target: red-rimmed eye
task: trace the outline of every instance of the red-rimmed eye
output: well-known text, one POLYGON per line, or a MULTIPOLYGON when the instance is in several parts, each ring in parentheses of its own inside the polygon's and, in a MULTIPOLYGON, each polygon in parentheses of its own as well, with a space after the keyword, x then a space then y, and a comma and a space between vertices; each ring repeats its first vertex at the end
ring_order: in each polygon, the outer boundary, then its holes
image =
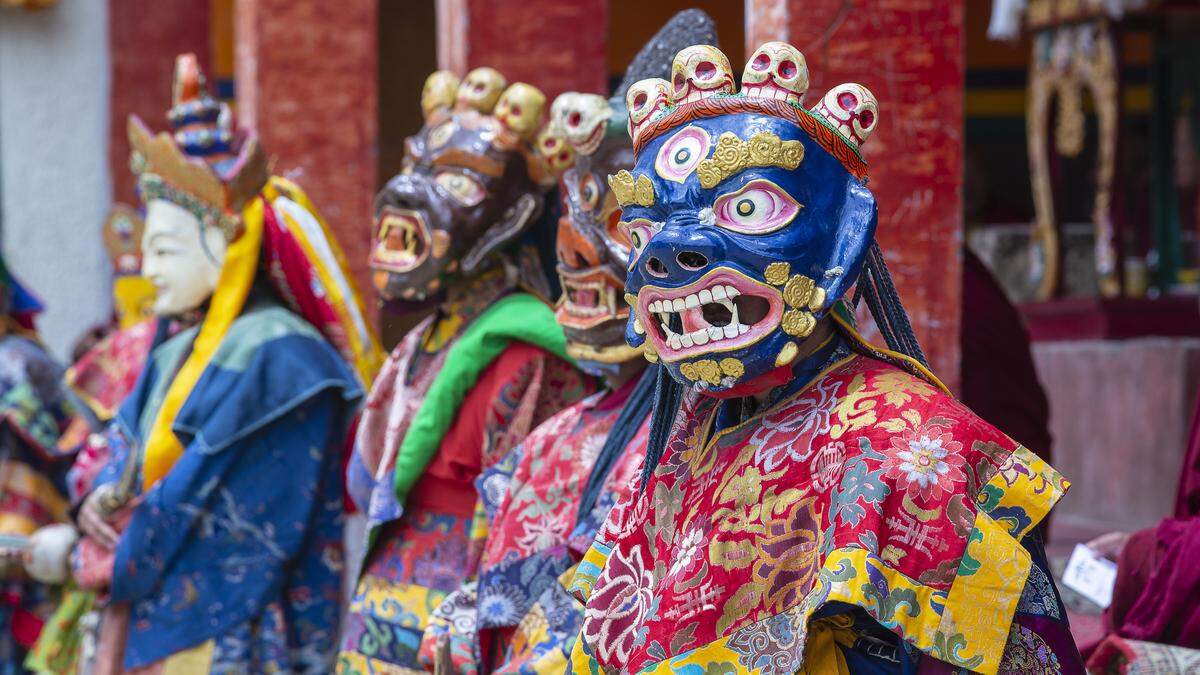
POLYGON ((647 219, 638 219, 631 221, 618 223, 618 229, 625 232, 632 246, 633 253, 630 257, 630 268, 634 264, 651 239, 662 227, 662 223, 655 223, 647 219))
POLYGON ((683 183, 708 153, 710 146, 710 138, 707 132, 699 127, 690 126, 677 133, 660 148, 655 161, 655 169, 659 176, 666 180, 683 183))
POLYGON ((763 234, 779 229, 789 223, 800 210, 801 205, 777 185, 765 179, 757 179, 748 183, 738 191, 721 196, 716 201, 713 208, 717 226, 748 234, 763 234))

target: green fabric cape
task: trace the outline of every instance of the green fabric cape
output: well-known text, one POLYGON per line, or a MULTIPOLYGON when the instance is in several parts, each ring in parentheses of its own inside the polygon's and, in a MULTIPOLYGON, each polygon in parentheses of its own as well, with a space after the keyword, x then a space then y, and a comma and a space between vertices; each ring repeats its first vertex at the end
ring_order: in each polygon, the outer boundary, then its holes
POLYGON ((407 495, 435 456, 465 397, 476 383, 481 373, 514 341, 531 344, 568 361, 565 336, 551 309, 545 302, 528 293, 513 293, 498 300, 467 326, 461 337, 452 345, 441 369, 433 381, 402 442, 394 466, 394 486, 398 502, 403 504, 407 495))

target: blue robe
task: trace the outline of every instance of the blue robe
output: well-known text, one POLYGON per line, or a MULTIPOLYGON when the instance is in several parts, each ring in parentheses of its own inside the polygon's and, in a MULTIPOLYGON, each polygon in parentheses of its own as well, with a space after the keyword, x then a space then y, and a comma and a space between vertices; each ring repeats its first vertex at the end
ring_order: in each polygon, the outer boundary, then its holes
MULTIPOLYGON (((235 322, 176 418, 174 430, 185 450, 168 474, 144 495, 116 548, 112 600, 131 603, 132 609, 124 666, 142 666, 212 641, 211 672, 329 672, 335 651, 343 570, 341 460, 346 430, 362 393, 355 377, 335 350, 304 320, 277 305, 260 303, 247 309, 235 322)), ((97 484, 117 481, 131 452, 146 440, 167 389, 197 334, 192 328, 156 347, 136 387, 117 414, 112 435, 124 438, 97 484)))

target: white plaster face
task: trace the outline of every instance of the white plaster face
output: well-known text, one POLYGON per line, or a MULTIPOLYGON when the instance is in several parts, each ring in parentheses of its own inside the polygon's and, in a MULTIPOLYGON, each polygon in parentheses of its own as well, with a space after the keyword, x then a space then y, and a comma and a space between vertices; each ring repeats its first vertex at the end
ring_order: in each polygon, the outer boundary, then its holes
POLYGON ((203 228, 198 220, 187 210, 171 202, 159 199, 148 203, 146 222, 142 243, 144 259, 142 272, 154 285, 158 293, 152 309, 159 316, 177 315, 196 309, 210 297, 216 288, 227 249, 227 243, 221 230, 215 227, 203 228))

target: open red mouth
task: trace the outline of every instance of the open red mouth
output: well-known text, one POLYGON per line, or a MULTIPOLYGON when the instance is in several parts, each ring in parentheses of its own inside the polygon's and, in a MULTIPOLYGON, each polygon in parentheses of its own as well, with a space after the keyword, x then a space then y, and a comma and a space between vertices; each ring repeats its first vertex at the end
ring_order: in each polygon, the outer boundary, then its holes
POLYGON ((597 123, 595 128, 590 134, 585 142, 577 146, 577 150, 582 154, 589 155, 593 153, 599 146, 603 138, 607 124, 603 121, 597 123))
POLYGON ((428 255, 431 236, 423 216, 420 212, 406 209, 401 209, 389 206, 384 208, 377 218, 377 241, 370 257, 369 263, 372 268, 397 273, 404 273, 412 271, 422 264, 428 255))
POLYGON ((653 286, 643 287, 638 296, 638 314, 660 357, 669 362, 714 352, 732 351, 755 343, 775 329, 783 313, 783 300, 778 290, 728 268, 718 268, 688 286, 676 289, 666 289, 653 286))
POLYGON ((594 327, 607 321, 616 319, 625 320, 628 316, 629 308, 621 299, 623 292, 623 283, 605 268, 594 268, 582 271, 569 271, 560 266, 558 270, 563 292, 556 308, 556 319, 561 325, 572 328, 585 329, 594 327))

